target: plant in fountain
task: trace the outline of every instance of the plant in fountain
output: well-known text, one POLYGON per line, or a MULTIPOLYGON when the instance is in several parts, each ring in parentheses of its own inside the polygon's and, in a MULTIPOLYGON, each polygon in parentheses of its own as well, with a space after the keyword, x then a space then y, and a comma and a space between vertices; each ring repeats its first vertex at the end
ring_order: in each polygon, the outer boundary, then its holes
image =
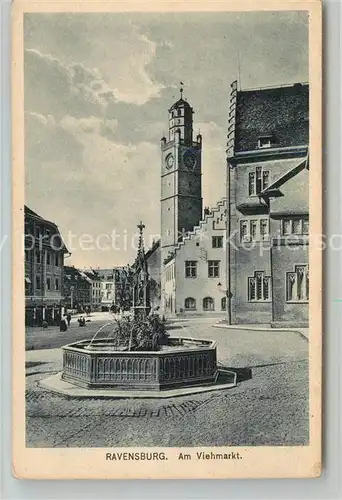
POLYGON ((116 327, 112 333, 113 337, 113 343, 128 351, 159 351, 163 345, 167 345, 169 335, 166 331, 164 323, 157 314, 152 314, 143 318, 140 316, 126 316, 121 319, 116 319, 116 327))

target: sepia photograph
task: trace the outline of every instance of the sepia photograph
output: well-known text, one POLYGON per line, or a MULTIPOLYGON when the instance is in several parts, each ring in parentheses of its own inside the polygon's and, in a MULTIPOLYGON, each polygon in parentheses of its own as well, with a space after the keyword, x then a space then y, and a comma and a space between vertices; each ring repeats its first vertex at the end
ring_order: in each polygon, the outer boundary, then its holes
MULTIPOLYGON (((308 449, 312 443, 311 376, 309 350, 312 337, 311 295, 316 293, 311 281, 312 169, 321 166, 312 163, 311 83, 309 31, 310 11, 294 6, 291 10, 157 11, 22 12, 22 151, 21 243, 22 327, 23 363, 25 367, 23 448, 34 450, 105 449, 102 462, 110 468, 120 461, 120 467, 165 467, 170 449, 179 448, 174 458, 179 468, 209 463, 212 468, 238 467, 245 460, 248 447, 274 449, 308 449)), ((319 452, 312 458, 313 475, 319 474, 319 452)), ((320 125, 315 129, 320 149, 320 125)), ((320 226, 320 213, 316 214, 316 228, 320 226)))

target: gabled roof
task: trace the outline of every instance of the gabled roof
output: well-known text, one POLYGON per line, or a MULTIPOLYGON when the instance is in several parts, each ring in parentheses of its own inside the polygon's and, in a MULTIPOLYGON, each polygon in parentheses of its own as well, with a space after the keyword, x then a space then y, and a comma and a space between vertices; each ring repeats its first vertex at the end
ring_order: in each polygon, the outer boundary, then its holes
POLYGON ((153 241, 152 247, 146 252, 145 257, 147 260, 160 246, 160 239, 154 242, 153 241))
POLYGON ((44 218, 35 212, 25 205, 24 208, 24 214, 32 217, 41 221, 52 225, 53 226, 57 227, 57 225, 53 222, 44 218))
POLYGON ((269 198, 270 214, 271 217, 285 216, 296 216, 304 214, 308 216, 309 210, 309 175, 308 162, 303 160, 266 189, 264 190, 263 194, 264 198, 269 198))
POLYGON ((272 135, 275 142, 274 147, 287 147, 305 145, 309 143, 309 84, 296 83, 292 85, 279 87, 237 91, 235 123, 235 144, 234 153, 257 150, 259 138, 272 135))
POLYGON ((261 191, 259 196, 266 198, 273 196, 279 196, 279 188, 289 180, 295 176, 300 172, 305 169, 309 169, 309 161, 308 156, 301 160, 297 165, 293 167, 287 172, 281 176, 274 182, 262 191, 261 191))
POLYGON ((53 222, 44 218, 25 205, 24 208, 24 212, 25 218, 30 218, 38 221, 38 223, 49 225, 53 227, 56 232, 54 233, 57 234, 60 239, 61 244, 59 245, 58 246, 61 251, 62 249, 64 253, 70 253, 67 248, 62 237, 59 229, 56 223, 53 222))

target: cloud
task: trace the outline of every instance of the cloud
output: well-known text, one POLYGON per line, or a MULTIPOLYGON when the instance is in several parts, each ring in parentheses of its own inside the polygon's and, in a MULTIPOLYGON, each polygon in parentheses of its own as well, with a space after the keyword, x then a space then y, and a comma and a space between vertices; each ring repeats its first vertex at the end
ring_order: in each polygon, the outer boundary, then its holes
POLYGON ((80 133, 84 133, 93 134, 91 133, 101 134, 105 136, 108 136, 114 139, 116 130, 118 125, 118 121, 114 119, 109 119, 93 116, 81 118, 76 118, 72 116, 68 115, 61 120, 60 124, 62 128, 72 134, 76 135, 80 133))
POLYGON ((52 159, 58 162, 63 161, 66 167, 70 164, 80 163, 83 149, 82 145, 74 136, 64 129, 57 123, 52 115, 45 116, 36 112, 25 112, 25 154, 26 172, 34 184, 34 172, 40 163, 48 161, 52 159))
MULTIPOLYGON (((100 75, 100 80, 105 82, 104 88, 107 84, 109 94, 113 91, 116 99, 130 104, 143 105, 154 97, 158 97, 163 86, 149 71, 149 66, 155 57, 157 49, 157 43, 149 38, 146 33, 137 24, 120 15, 96 13, 98 14, 34 14, 25 16, 24 30, 25 34, 25 44, 27 48, 51 54, 53 58, 58 60, 64 67, 72 68, 76 61, 80 63, 87 59, 87 68, 96 68, 100 75)), ((77 67, 76 71, 80 70, 82 76, 82 69, 77 67)))
POLYGON ((115 129, 116 124, 112 121, 107 123, 97 117, 80 118, 66 117, 57 124, 52 118, 36 113, 27 113, 26 184, 26 203, 34 210, 58 224, 73 253, 73 262, 88 266, 97 264, 111 266, 114 262, 126 264, 135 258, 135 247, 130 243, 136 232, 136 224, 143 218, 147 229, 146 235, 159 233, 160 213, 155 209, 160 199, 160 183, 159 168, 160 154, 158 146, 147 142, 125 145, 114 142, 103 135, 103 126, 115 129), (96 248, 86 252, 82 251, 79 242, 82 235, 90 234, 94 239, 103 234, 110 236, 113 230, 118 235, 117 248, 108 248, 106 252, 96 248), (72 232, 72 240, 68 237, 72 232))
MULTIPOLYGON (((184 95, 194 108, 194 133, 200 129, 203 137, 203 197, 205 205, 214 205, 225 193, 226 164, 225 151, 230 85, 237 76, 237 53, 240 53, 242 87, 256 87, 308 80, 307 13, 198 13, 184 14, 171 13, 133 13, 112 14, 104 13, 78 13, 24 14, 25 45, 25 134, 27 201, 38 213, 57 222, 64 234, 71 230, 74 234, 110 232, 114 228, 120 233, 133 234, 140 218, 145 222, 147 232, 158 233, 160 221, 160 137, 167 132, 167 109, 179 97, 178 83, 185 81, 184 95)), ((135 251, 130 246, 127 250, 90 252, 74 251, 72 260, 75 265, 113 266, 133 260, 135 251)))
POLYGON ((66 65, 49 54, 44 54, 35 49, 25 49, 25 110, 36 112, 46 116, 50 114, 57 118, 63 117, 66 113, 77 117, 93 115, 102 115, 109 102, 114 99, 115 93, 103 79, 97 69, 86 68, 82 63, 74 63, 66 65))

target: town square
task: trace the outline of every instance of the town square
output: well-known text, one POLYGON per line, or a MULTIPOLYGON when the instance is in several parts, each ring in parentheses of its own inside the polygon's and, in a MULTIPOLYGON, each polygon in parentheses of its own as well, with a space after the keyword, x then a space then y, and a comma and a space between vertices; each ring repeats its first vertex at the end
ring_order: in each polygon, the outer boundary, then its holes
POLYGON ((46 25, 30 15, 25 20, 26 101, 26 194, 24 212, 24 256, 26 380, 26 445, 33 448, 62 448, 73 447, 292 446, 309 444, 309 157, 309 86, 307 75, 307 17, 299 13, 279 14, 277 33, 288 26, 285 45, 273 31, 274 17, 231 13, 225 19, 233 32, 226 38, 226 24, 217 16, 205 21, 218 29, 211 41, 236 47, 227 56, 229 71, 224 70, 225 58, 216 68, 196 37, 196 22, 182 21, 193 34, 179 45, 171 28, 175 20, 165 20, 166 31, 161 30, 159 17, 152 15, 139 23, 126 17, 98 17, 99 23, 90 23, 87 17, 78 18, 92 42, 86 45, 76 17, 46 17, 46 25), (254 26, 264 51, 260 64, 253 66, 255 53, 242 31, 247 22, 254 26), (128 54, 134 42, 143 62, 137 74, 128 54), (122 78, 114 82, 112 63, 120 64, 120 50, 124 54, 121 63, 122 78), (264 54, 281 49, 283 56, 272 60, 264 54), (198 60, 212 73, 204 78, 198 60), (283 62, 291 54, 295 62, 288 61, 289 76, 283 62), (117 55, 107 49, 117 42, 117 55), (37 100, 36 80, 43 90, 37 100), (269 47, 267 32, 276 46, 269 47))

